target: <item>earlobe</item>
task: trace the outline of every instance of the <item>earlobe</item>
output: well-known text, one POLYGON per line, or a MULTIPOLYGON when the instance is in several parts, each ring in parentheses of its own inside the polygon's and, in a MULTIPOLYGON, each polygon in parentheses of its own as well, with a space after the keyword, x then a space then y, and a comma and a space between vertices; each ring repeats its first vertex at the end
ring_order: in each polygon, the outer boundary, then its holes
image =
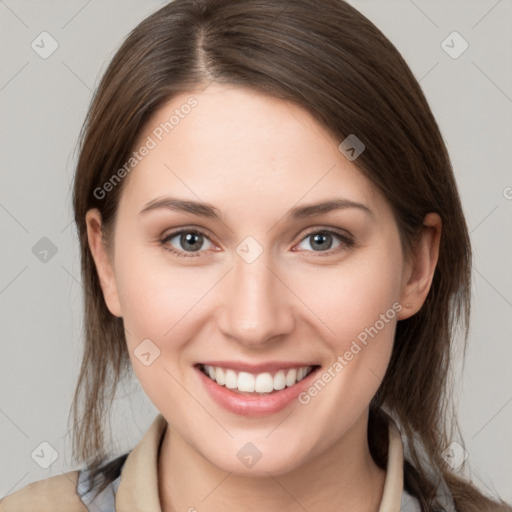
POLYGON ((86 221, 88 242, 98 275, 105 302, 110 312, 115 316, 122 317, 120 304, 113 266, 102 238, 102 225, 101 214, 97 208, 88 211, 86 215, 86 221))
POLYGON ((440 216, 436 213, 430 213, 425 216, 421 233, 412 251, 411 259, 404 272, 404 281, 402 287, 402 292, 400 302, 403 307, 398 316, 399 320, 406 319, 418 312, 421 308, 430 290, 439 255, 439 251, 442 227, 442 222, 440 216))

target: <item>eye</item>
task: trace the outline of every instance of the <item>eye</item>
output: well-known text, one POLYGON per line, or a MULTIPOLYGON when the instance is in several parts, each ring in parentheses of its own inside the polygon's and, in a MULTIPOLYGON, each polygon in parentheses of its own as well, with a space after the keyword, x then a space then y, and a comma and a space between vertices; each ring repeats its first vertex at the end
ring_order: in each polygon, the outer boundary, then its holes
POLYGON ((324 255, 331 255, 354 245, 354 240, 342 233, 329 229, 317 230, 311 231, 307 234, 301 243, 312 241, 308 244, 313 248, 313 252, 327 253, 324 255), (337 238, 339 240, 338 244, 332 249, 333 238, 337 238))
POLYGON ((164 237, 161 242, 165 249, 180 257, 196 257, 200 254, 193 254, 199 252, 206 240, 212 245, 213 245, 207 236, 198 230, 188 229, 183 230, 172 233, 164 237), (170 245, 172 240, 176 239, 177 241, 178 249, 170 245))
MULTIPOLYGON (((199 257, 201 254, 201 249, 206 249, 210 248, 214 245, 207 236, 199 230, 193 229, 184 229, 171 233, 165 236, 160 242, 166 250, 179 257, 199 257), (204 244, 206 240, 211 245, 205 248, 204 244), (172 245, 173 239, 178 247, 172 245)), ((313 250, 305 249, 309 252, 324 253, 318 255, 322 255, 328 256, 341 251, 354 245, 354 240, 345 234, 329 229, 317 229, 309 232, 303 239, 301 243, 311 240, 310 246, 313 250), (333 242, 333 238, 338 240, 338 245, 332 248, 333 242)))

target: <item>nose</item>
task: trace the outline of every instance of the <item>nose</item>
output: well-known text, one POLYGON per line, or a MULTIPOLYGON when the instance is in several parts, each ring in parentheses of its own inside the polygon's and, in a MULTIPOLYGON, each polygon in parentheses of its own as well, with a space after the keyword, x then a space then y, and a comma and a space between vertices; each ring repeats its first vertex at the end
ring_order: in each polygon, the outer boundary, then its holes
POLYGON ((269 343, 275 343, 279 338, 283 338, 294 329, 293 293, 288 287, 285 276, 270 266, 270 260, 267 256, 270 251, 265 251, 251 263, 235 254, 234 267, 228 275, 221 292, 224 296, 224 300, 220 299, 221 309, 218 319, 218 326, 223 335, 251 348, 267 347, 269 343))

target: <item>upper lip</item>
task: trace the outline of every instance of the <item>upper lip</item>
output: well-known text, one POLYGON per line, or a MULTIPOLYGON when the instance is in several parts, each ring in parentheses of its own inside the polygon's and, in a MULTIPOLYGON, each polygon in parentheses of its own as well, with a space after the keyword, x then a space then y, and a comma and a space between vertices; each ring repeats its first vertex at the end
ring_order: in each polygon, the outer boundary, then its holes
POLYGON ((255 374, 277 371, 282 369, 284 370, 292 368, 298 368, 310 366, 319 366, 318 364, 307 362, 281 361, 275 361, 256 364, 252 363, 246 363, 239 361, 227 361, 203 361, 197 364, 200 365, 205 365, 230 369, 240 372, 240 371, 255 374))

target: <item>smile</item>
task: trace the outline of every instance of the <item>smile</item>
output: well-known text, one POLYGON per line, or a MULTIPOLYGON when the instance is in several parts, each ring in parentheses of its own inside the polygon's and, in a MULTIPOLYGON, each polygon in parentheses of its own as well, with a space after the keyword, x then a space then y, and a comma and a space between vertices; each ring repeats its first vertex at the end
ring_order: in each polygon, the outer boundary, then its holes
POLYGON ((222 367, 213 364, 199 363, 194 365, 200 384, 212 400, 223 409, 239 416, 264 416, 277 413, 297 402, 298 395, 310 386, 321 365, 283 364, 276 363, 257 366, 232 362, 228 364, 224 363, 222 367))
POLYGON ((245 393, 258 394, 262 395, 272 393, 294 385, 299 382, 307 376, 314 370, 315 366, 304 366, 295 368, 283 369, 272 372, 265 372, 256 374, 240 371, 207 365, 200 365, 200 368, 203 373, 218 384, 239 393, 245 393))

